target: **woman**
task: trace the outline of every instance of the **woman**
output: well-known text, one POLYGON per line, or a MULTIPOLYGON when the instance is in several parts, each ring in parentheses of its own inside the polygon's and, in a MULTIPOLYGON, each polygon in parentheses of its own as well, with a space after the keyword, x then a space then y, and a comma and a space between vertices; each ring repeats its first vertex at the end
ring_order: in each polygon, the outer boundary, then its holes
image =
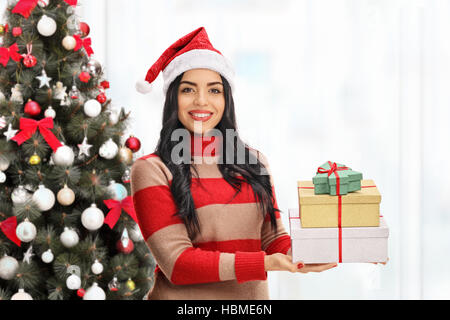
POLYGON ((337 264, 305 265, 300 262, 293 262, 290 253, 290 238, 283 226, 277 206, 272 180, 266 159, 262 154, 244 144, 237 133, 233 97, 233 71, 226 59, 211 44, 203 27, 183 37, 169 47, 147 73, 146 82, 152 83, 162 70, 164 77, 164 89, 166 96, 163 114, 163 125, 156 151, 137 160, 132 167, 131 184, 134 202, 140 228, 157 262, 155 285, 149 295, 149 299, 268 299, 267 271, 319 272, 333 267, 337 264), (180 148, 180 141, 173 138, 183 136, 183 132, 189 132, 188 148, 180 148))

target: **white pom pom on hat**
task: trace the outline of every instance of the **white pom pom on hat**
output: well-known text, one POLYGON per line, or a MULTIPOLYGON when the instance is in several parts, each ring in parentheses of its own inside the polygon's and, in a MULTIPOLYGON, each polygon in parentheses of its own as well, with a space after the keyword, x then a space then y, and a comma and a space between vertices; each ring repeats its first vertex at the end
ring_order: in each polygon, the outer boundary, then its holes
POLYGON ((136 82, 136 89, 139 93, 146 94, 151 92, 153 87, 151 83, 150 83, 145 80, 140 80, 136 82))
POLYGON ((138 92, 145 94, 151 92, 153 82, 162 71, 164 82, 163 90, 165 95, 167 90, 176 77, 188 70, 200 68, 206 68, 217 72, 227 79, 234 92, 234 71, 230 62, 216 49, 212 45, 209 40, 208 36, 204 27, 200 27, 179 39, 168 48, 164 52, 148 71, 145 80, 141 80, 136 83, 136 88, 138 92))

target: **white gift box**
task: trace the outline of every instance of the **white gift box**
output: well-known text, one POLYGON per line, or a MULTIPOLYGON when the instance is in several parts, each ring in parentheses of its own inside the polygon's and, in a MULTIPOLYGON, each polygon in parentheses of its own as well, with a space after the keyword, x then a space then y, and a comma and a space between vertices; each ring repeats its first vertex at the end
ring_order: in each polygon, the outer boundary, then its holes
MULTIPOLYGON (((304 263, 328 263, 339 262, 339 228, 302 228, 300 221, 298 209, 289 209, 289 219, 293 261, 301 261, 304 263)), ((349 227, 341 228, 341 250, 342 262, 351 263, 380 262, 386 262, 388 258, 388 243, 389 229, 383 217, 380 217, 380 225, 377 227, 349 227)))

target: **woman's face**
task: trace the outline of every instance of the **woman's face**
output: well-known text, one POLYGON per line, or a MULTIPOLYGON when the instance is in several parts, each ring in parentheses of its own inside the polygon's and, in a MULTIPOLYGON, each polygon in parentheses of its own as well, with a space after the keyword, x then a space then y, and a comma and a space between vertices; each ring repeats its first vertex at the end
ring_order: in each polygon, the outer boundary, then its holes
POLYGON ((207 69, 193 69, 185 72, 182 77, 178 91, 178 117, 181 123, 192 133, 203 134, 214 128, 220 121, 224 112, 225 104, 224 89, 220 74, 214 71, 207 69))

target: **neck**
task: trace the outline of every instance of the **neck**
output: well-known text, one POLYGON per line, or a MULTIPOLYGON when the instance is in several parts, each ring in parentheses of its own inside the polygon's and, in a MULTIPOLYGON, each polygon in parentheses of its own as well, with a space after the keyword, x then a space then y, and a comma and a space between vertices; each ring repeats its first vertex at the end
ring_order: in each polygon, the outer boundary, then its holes
POLYGON ((203 135, 191 134, 191 155, 198 157, 213 157, 220 153, 220 144, 222 139, 220 137, 212 136, 205 134, 203 135))

